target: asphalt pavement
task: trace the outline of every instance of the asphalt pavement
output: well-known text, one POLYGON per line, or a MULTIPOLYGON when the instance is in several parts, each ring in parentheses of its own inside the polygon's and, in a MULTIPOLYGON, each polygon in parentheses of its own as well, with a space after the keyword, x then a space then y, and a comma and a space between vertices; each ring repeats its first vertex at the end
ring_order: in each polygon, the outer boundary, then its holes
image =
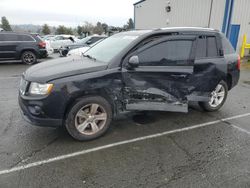
POLYGON ((0 67, 0 187, 6 188, 21 187, 30 188, 39 187, 123 187, 190 187, 194 188, 223 187, 250 187, 250 81, 250 69, 243 67, 239 84, 231 91, 225 104, 218 112, 208 113, 201 110, 196 103, 192 104, 188 113, 153 112, 141 113, 124 113, 114 120, 108 133, 102 137, 93 141, 85 142, 78 142, 71 138, 64 129, 43 128, 30 125, 22 119, 17 102, 18 89, 20 76, 29 66, 16 63, 2 63, 0 67))

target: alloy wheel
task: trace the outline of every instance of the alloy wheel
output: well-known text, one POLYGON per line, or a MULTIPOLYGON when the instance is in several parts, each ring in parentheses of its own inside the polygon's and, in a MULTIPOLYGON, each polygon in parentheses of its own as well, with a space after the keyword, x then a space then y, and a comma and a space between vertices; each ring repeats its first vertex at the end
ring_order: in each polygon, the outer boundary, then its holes
POLYGON ((211 96, 209 103, 210 106, 214 108, 218 107, 223 101, 225 96, 225 89, 223 85, 222 84, 218 84, 215 89, 216 90, 212 91, 211 96))
POLYGON ((101 105, 97 104, 89 104, 87 105, 86 105, 78 111, 75 117, 75 124, 76 128, 81 134, 88 135, 93 135, 97 133, 101 130, 103 129, 107 120, 107 114, 105 110, 101 105))
POLYGON ((23 59, 26 64, 31 64, 35 63, 36 58, 35 58, 34 54, 30 53, 26 53, 23 55, 23 59))

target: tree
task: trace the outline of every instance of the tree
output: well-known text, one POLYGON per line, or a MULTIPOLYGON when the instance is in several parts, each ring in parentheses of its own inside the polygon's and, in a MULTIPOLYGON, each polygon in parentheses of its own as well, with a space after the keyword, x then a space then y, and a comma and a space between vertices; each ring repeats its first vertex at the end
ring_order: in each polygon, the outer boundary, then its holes
POLYGON ((86 36, 91 34, 92 32, 93 34, 93 30, 94 26, 90 23, 86 21, 84 25, 82 27, 82 31, 85 35, 86 36))
POLYGON ((42 27, 42 33, 45 35, 47 35, 51 33, 49 26, 46 24, 45 23, 42 27))
POLYGON ((66 27, 62 25, 59 25, 57 29, 56 30, 56 34, 65 34, 66 32, 66 27))
POLYGON ((66 28, 66 33, 64 34, 73 35, 73 31, 72 28, 68 27, 70 28, 66 28))
POLYGON ((56 30, 56 34, 67 34, 72 35, 73 33, 73 32, 72 28, 68 28, 63 25, 59 25, 57 29, 56 30))
POLYGON ((95 34, 99 34, 100 35, 104 32, 101 22, 97 22, 96 26, 94 27, 93 32, 95 34))
POLYGON ((9 22, 5 16, 1 18, 1 26, 3 30, 8 31, 12 31, 12 29, 9 23, 9 22))
POLYGON ((103 29, 103 30, 105 33, 105 35, 108 31, 108 25, 106 23, 102 23, 101 25, 103 29))
POLYGON ((134 29, 134 23, 132 19, 133 18, 130 18, 127 23, 127 24, 123 26, 124 30, 130 30, 134 29))
POLYGON ((81 26, 77 26, 77 32, 79 36, 82 36, 83 32, 83 28, 81 26))
POLYGON ((130 18, 127 23, 128 27, 128 30, 130 30, 134 29, 134 23, 132 18, 130 18))

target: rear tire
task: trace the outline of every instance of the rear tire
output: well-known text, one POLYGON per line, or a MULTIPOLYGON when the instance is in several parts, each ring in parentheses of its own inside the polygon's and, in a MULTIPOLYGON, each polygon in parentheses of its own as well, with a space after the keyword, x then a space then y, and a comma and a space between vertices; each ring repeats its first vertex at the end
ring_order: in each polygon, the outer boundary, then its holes
POLYGON ((216 86, 215 90, 211 92, 211 96, 210 101, 206 102, 199 102, 200 107, 204 110, 210 112, 216 111, 220 109, 222 107, 226 100, 228 93, 228 87, 226 83, 227 82, 222 81, 216 86))
POLYGON ((99 137, 106 133, 106 132, 110 126, 110 124, 112 120, 112 110, 111 106, 106 99, 102 98, 104 97, 94 96, 96 97, 85 97, 80 99, 70 110, 66 118, 66 120, 65 125, 68 132, 73 138, 79 141, 86 141, 94 139, 99 137))
POLYGON ((37 57, 35 53, 31 51, 24 51, 21 56, 21 59, 24 64, 31 65, 37 62, 37 57))

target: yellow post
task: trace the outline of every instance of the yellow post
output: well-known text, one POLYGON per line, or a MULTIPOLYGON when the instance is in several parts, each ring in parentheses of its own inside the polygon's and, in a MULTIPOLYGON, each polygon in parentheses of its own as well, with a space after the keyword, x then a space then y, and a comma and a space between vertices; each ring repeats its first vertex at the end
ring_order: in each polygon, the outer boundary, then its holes
POLYGON ((241 49, 240 57, 243 58, 245 54, 245 50, 247 41, 247 36, 245 33, 243 36, 243 41, 241 49))

